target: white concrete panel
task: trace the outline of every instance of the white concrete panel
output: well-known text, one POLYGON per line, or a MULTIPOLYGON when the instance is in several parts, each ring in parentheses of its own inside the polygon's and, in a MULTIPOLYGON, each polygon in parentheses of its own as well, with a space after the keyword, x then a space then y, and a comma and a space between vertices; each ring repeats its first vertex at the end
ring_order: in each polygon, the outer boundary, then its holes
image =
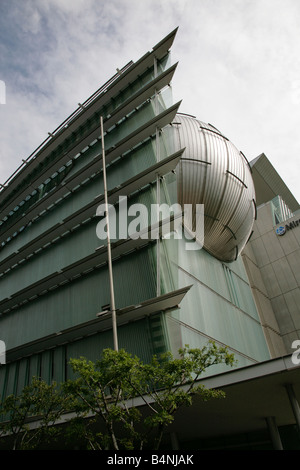
POLYGON ((258 267, 261 267, 271 262, 270 261, 270 260, 267 252, 266 252, 264 244, 261 237, 254 240, 251 240, 250 243, 256 258, 258 267))
POLYGON ((296 288, 297 286, 297 282, 292 269, 288 260, 284 257, 272 263, 272 266, 278 283, 280 287, 281 292, 284 293, 296 288))
POLYGON ((295 329, 295 327, 291 317, 289 313, 287 304, 283 295, 281 295, 271 300, 272 306, 274 311, 278 322, 280 326, 281 332, 283 335, 289 333, 295 329))
POLYGON ((298 288, 297 288, 289 292, 284 295, 285 301, 287 306, 293 322, 296 328, 296 329, 300 329, 300 289, 298 288))
POLYGON ((294 252, 287 256, 288 261, 295 278, 298 286, 300 288, 300 249, 295 252, 294 252))
POLYGON ((266 232, 262 237, 265 249, 271 262, 272 262, 281 258, 283 258, 285 254, 280 243, 278 239, 280 237, 276 236, 274 229, 270 231, 266 232))
POLYGON ((282 293, 280 285, 277 279, 276 274, 273 268, 272 264, 270 264, 265 266, 261 269, 262 276, 268 293, 268 294, 270 298, 276 297, 282 293))

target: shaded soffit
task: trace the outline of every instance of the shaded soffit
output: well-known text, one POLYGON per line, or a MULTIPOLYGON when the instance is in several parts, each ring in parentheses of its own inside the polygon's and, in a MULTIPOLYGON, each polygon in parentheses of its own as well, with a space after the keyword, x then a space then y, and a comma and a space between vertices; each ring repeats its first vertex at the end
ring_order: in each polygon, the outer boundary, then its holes
POLYGON ((225 399, 210 400, 204 403, 200 398, 194 397, 193 406, 181 409, 177 415, 175 424, 170 427, 170 432, 175 431, 179 442, 199 440, 200 445, 202 440, 219 438, 222 444, 222 437, 245 434, 256 431, 267 431, 266 417, 275 417, 277 427, 295 425, 296 421, 286 388, 288 384, 292 385, 296 399, 300 404, 300 365, 294 365, 290 356, 285 356, 238 369, 200 380, 199 383, 211 388, 221 388, 226 394, 225 399))

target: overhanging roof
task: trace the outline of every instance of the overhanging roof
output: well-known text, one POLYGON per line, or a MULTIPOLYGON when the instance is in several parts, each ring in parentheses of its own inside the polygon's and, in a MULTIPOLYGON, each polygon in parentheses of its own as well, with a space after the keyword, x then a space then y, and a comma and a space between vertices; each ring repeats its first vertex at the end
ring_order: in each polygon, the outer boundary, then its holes
POLYGON ((280 195, 291 211, 294 212, 300 208, 300 206, 298 202, 266 156, 265 154, 262 154, 250 162, 250 165, 252 169, 252 175, 255 187, 256 197, 256 204, 259 205, 268 202, 277 196, 280 195))
POLYGON ((238 435, 237 443, 242 434, 248 435, 252 432, 263 431, 268 435, 266 417, 274 417, 278 427, 297 424, 285 385, 292 385, 296 399, 300 404, 300 365, 293 364, 291 356, 285 356, 237 369, 224 373, 201 379, 198 383, 210 388, 222 389, 226 395, 225 399, 220 399, 203 402, 195 395, 192 407, 181 409, 177 415, 175 422, 168 431, 175 431, 179 442, 186 442, 191 441, 198 442, 201 449, 201 442, 209 439, 214 440, 218 439, 218 448, 226 447, 226 437, 238 435))

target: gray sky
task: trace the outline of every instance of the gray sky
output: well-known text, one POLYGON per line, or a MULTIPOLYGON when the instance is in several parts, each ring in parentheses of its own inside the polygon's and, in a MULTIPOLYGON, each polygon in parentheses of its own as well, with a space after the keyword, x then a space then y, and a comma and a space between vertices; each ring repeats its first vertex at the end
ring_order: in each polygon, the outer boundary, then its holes
POLYGON ((175 0, 64 0, 0 0, 0 79, 6 84, 6 104, 0 104, 0 183, 4 182, 29 154, 69 115, 113 74, 130 60, 136 61, 175 28, 179 28, 172 50, 172 60, 180 62, 173 82, 174 101, 183 99, 180 111, 194 115, 201 120, 212 124, 222 131, 250 160, 264 152, 296 197, 300 202, 300 131, 300 0, 175 0))

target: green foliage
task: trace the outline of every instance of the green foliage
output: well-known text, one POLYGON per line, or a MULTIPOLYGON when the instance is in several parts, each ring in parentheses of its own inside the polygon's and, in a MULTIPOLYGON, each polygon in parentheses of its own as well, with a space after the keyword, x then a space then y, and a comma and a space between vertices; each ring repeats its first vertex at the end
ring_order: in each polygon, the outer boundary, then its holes
POLYGON ((123 350, 115 351, 108 349, 103 351, 101 359, 94 363, 83 358, 71 360, 71 365, 78 378, 68 382, 64 385, 64 389, 71 395, 78 398, 74 403, 77 415, 83 418, 91 412, 105 424, 106 430, 106 439, 104 443, 104 436, 98 436, 97 444, 98 448, 129 449, 141 449, 147 444, 158 450, 164 432, 167 426, 173 422, 176 411, 183 406, 191 406, 193 394, 197 394, 204 400, 224 397, 223 392, 216 390, 210 390, 198 385, 197 380, 204 371, 211 366, 222 363, 229 365, 234 363, 233 355, 228 352, 227 348, 218 348, 213 342, 209 342, 203 349, 190 349, 186 347, 180 350, 178 358, 174 358, 170 352, 158 357, 154 356, 149 364, 142 363, 140 359, 123 350), (142 424, 142 408, 136 406, 138 398, 147 412, 142 424), (125 435, 126 439, 119 437, 125 435))
POLYGON ((95 363, 84 358, 72 359, 70 363, 76 377, 58 387, 55 383, 48 385, 40 379, 34 378, 31 384, 25 388, 19 396, 9 395, 0 406, 0 416, 3 420, 0 424, 0 435, 8 434, 12 437, 14 449, 23 449, 36 448, 59 437, 59 426, 54 426, 66 411, 72 410, 73 415, 64 431, 64 440, 86 442, 86 448, 94 450, 111 449, 117 450, 122 449, 130 450, 147 448, 158 449, 166 429, 173 421, 177 410, 182 407, 191 405, 196 394, 204 401, 214 398, 224 398, 224 392, 217 390, 210 390, 197 383, 198 378, 211 366, 222 363, 231 366, 234 362, 233 355, 228 352, 227 348, 219 348, 211 341, 203 349, 190 349, 186 347, 180 350, 177 358, 168 353, 153 357, 150 363, 145 364, 137 357, 130 354, 124 350, 116 351, 104 349, 101 356, 95 363), (31 429, 29 423, 33 416, 39 425, 31 429))
POLYGON ((46 443, 54 440, 57 436, 59 431, 57 427, 53 426, 66 410, 68 399, 67 395, 63 394, 55 382, 49 385, 38 378, 33 377, 31 384, 25 387, 19 396, 9 395, 0 405, 0 415, 2 418, 0 425, 0 436, 10 436, 11 445, 12 449, 17 450, 33 449, 39 446, 41 442, 46 443), (34 420, 38 420, 38 426, 31 427, 30 422, 34 420))

